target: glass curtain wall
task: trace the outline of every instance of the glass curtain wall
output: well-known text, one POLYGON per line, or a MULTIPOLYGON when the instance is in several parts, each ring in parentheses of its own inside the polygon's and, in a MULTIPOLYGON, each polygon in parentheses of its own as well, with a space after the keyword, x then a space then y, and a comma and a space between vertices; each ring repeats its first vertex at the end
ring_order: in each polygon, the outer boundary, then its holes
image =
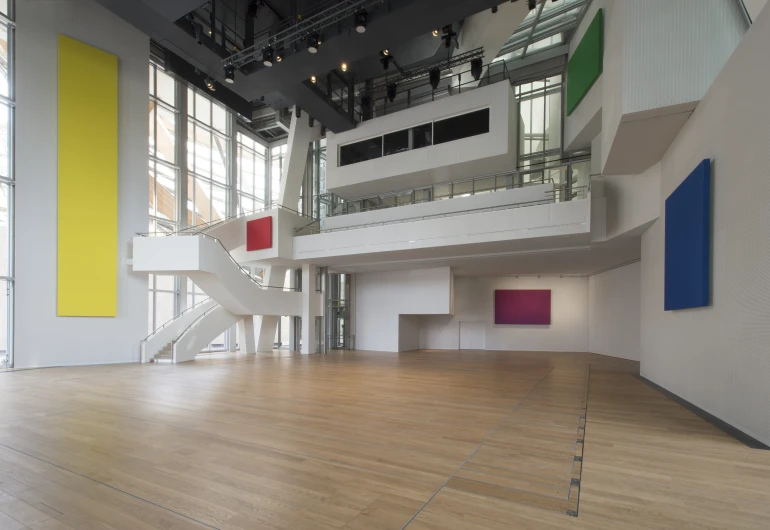
MULTIPOLYGON (((177 157, 177 132, 179 121, 176 80, 154 63, 150 63, 149 68, 149 232, 160 235, 177 231, 180 227, 177 200, 180 177, 180 169, 177 157)), ((148 327, 150 332, 172 318, 178 311, 179 279, 175 276, 149 274, 149 310, 148 327)))
POLYGON ((13 365, 13 294, 14 290, 13 253, 14 228, 13 223, 13 184, 14 180, 13 143, 14 98, 13 53, 14 36, 13 13, 14 1, 2 0, 0 4, 0 369, 13 365))
POLYGON ((267 148, 243 133, 237 132, 237 214, 245 214, 263 209, 267 199, 266 195, 267 189, 267 163, 266 158, 267 148))
POLYGON ((277 204, 279 198, 281 177, 287 151, 287 144, 281 145, 270 147, 270 198, 271 204, 277 204))
POLYGON ((520 175, 520 186, 532 183, 553 182, 557 190, 557 197, 561 197, 568 186, 568 177, 566 167, 550 169, 543 169, 548 163, 557 164, 562 157, 562 114, 562 76, 558 75, 541 80, 515 86, 515 93, 519 108, 519 142, 518 163, 519 169, 533 168, 533 172, 520 175))
POLYGON ((194 226, 224 219, 229 215, 228 206, 228 198, 231 185, 228 178, 228 171, 230 167, 229 144, 231 135, 229 113, 224 107, 198 91, 188 88, 187 98, 188 128, 187 150, 188 188, 187 204, 188 208, 188 226, 194 226))

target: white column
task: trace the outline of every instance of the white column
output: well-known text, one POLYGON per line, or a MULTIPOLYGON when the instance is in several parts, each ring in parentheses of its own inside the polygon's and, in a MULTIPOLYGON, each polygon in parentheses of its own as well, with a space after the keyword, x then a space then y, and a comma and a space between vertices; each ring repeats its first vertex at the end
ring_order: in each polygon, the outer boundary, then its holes
POLYGON ((280 185, 279 204, 284 207, 296 210, 300 196, 310 142, 313 138, 313 130, 309 126, 307 112, 300 118, 296 117, 296 108, 292 115, 289 134, 287 142, 287 151, 284 162, 280 185))
POLYGON ((248 353, 246 354, 256 353, 255 329, 253 316, 247 315, 239 324, 239 349, 241 353, 248 353))
POLYGON ((315 292, 316 266, 311 264, 303 264, 302 269, 302 335, 301 354, 316 353, 315 322, 318 310, 317 303, 317 293, 315 292))
MULTIPOLYGON (((269 315, 264 315, 259 318, 259 323, 257 341, 257 351, 262 352, 272 352, 279 318, 279 316, 269 315)), ((264 285, 274 288, 283 288, 285 280, 286 272, 287 268, 278 266, 265 267, 263 282, 264 285)))
MULTIPOLYGON (((296 327, 296 319, 293 315, 289 320, 289 335, 290 339, 289 346, 291 352, 298 351, 296 327)), ((297 289, 301 286, 297 285, 296 276, 296 270, 290 268, 290 285, 293 289, 297 289)))

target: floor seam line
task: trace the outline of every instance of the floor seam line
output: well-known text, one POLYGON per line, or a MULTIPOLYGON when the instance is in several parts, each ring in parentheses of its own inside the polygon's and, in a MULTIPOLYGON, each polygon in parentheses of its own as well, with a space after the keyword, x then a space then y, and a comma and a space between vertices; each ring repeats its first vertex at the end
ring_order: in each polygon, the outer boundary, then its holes
POLYGON ((220 530, 219 528, 188 516, 184 514, 151 501, 138 496, 126 491, 83 474, 74 471, 39 457, 32 455, 0 442, 0 446, 34 459, 43 462, 72 474, 106 487, 112 490, 129 496, 135 499, 157 507, 161 509, 179 516, 209 528, 216 530, 220 530))
POLYGON ((478 451, 483 445, 503 424, 506 420, 534 391, 554 370, 556 367, 552 367, 514 407, 510 409, 506 415, 498 424, 478 445, 446 480, 402 527, 401 530, 404 530, 448 483, 460 470, 478 451))

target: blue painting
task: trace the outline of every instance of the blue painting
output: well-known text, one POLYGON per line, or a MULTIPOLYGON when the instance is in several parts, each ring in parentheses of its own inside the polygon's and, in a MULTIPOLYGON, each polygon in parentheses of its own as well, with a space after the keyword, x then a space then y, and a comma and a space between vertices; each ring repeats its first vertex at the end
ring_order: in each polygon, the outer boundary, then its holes
POLYGON ((669 311, 708 306, 710 301, 711 167, 710 159, 704 159, 665 201, 665 281, 664 310, 669 311))

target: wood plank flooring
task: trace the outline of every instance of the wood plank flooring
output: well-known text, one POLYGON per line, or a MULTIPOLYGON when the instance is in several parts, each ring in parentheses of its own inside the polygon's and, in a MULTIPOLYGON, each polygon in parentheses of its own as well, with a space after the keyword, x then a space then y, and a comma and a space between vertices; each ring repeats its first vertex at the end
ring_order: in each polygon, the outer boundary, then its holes
POLYGON ((242 356, 212 356, 181 365, 121 365, 0 372, 0 530, 139 529, 343 529, 678 528, 767 528, 770 517, 770 451, 750 450, 637 379, 638 363, 589 354, 522 352, 421 351, 401 354, 352 352, 305 356, 283 353, 242 356))

